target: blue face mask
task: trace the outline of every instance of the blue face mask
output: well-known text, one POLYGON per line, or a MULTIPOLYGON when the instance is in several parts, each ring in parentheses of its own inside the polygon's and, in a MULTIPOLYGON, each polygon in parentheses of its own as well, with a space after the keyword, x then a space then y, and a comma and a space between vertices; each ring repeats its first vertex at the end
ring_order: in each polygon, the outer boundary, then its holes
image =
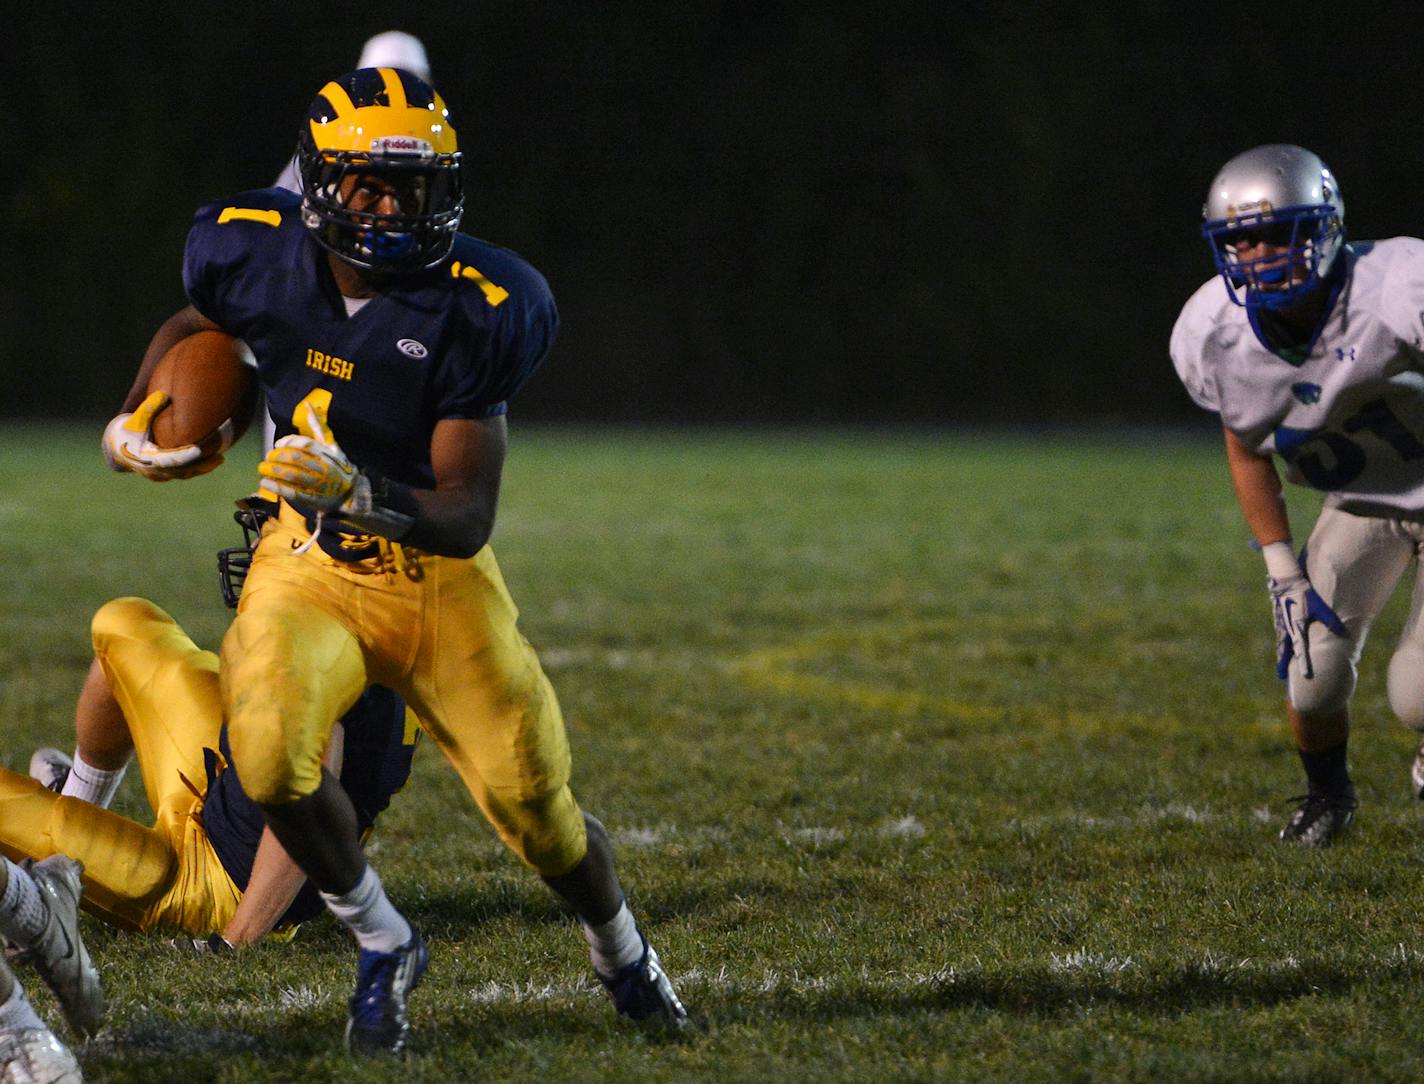
POLYGON ((1212 251, 1214 262, 1225 282, 1232 302, 1250 308, 1274 309, 1287 306, 1316 289, 1342 243, 1341 228, 1335 209, 1326 204, 1276 209, 1268 215, 1207 222, 1201 227, 1212 251), (1278 250, 1251 260, 1239 259, 1236 251, 1263 242, 1278 250))

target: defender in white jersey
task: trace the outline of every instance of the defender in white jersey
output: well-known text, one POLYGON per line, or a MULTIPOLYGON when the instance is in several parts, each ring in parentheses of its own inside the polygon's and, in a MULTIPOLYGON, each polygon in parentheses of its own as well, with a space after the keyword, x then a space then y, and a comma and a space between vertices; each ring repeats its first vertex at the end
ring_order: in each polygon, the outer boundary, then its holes
MULTIPOLYGON (((1352 821, 1357 802, 1345 759, 1357 662, 1370 627, 1424 542, 1424 241, 1410 237, 1345 244, 1340 187, 1317 155, 1296 146, 1267 145, 1242 153, 1222 167, 1206 199, 1203 228, 1220 273, 1192 295, 1173 329, 1170 355, 1193 400, 1222 418, 1229 467, 1243 515, 1265 558, 1277 636, 1277 674, 1287 682, 1289 719, 1307 776, 1307 793, 1281 832, 1282 839, 1310 846, 1325 845, 1352 821), (1299 560, 1296 555, 1274 458, 1284 461, 1287 480, 1326 492, 1325 504, 1299 560)), ((1406 725, 1424 732, 1424 593, 1415 588, 1413 608, 1389 668, 1388 691, 1392 709, 1406 725)), ((1424 798, 1423 745, 1412 772, 1416 796, 1424 798)))

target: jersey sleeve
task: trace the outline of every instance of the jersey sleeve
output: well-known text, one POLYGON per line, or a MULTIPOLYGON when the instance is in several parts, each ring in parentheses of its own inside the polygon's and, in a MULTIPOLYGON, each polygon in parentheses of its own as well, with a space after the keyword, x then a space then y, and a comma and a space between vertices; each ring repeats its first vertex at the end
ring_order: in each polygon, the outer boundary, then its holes
POLYGON ((1212 325, 1209 320, 1208 292, 1217 284, 1215 279, 1196 292, 1183 309, 1173 329, 1170 341, 1170 355, 1179 378, 1194 402, 1203 409, 1219 413, 1221 407, 1215 375, 1208 363, 1205 351, 1206 341, 1212 325))
POLYGON ((438 419, 481 419, 505 414, 508 403, 544 360, 556 339, 559 321, 552 293, 542 275, 522 261, 513 260, 490 274, 500 276, 493 296, 500 299, 495 305, 485 290, 464 290, 466 304, 490 307, 482 322, 489 330, 475 349, 475 357, 447 358, 448 370, 442 395, 436 405, 438 419))
POLYGON ((206 205, 197 211, 185 245, 183 264, 183 285, 189 301, 201 314, 231 333, 241 336, 243 315, 227 303, 228 285, 250 265, 262 244, 270 245, 284 221, 292 222, 298 200, 289 193, 275 188, 242 193, 231 199, 206 205))

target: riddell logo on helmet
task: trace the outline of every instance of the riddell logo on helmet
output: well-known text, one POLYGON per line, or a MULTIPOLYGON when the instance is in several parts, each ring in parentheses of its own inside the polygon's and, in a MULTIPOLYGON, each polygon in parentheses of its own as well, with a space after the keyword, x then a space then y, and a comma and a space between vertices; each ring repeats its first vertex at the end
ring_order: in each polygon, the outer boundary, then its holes
POLYGON ((431 144, 427 141, 412 137, 391 136, 372 139, 371 148, 372 153, 421 154, 429 154, 433 151, 431 144))

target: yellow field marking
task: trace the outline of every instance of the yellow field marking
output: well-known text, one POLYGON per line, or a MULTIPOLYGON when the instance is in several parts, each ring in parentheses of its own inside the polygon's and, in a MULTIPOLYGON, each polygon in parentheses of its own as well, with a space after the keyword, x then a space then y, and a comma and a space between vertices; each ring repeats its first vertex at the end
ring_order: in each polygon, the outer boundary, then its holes
MULTIPOLYGON (((1068 704, 978 702, 911 688, 828 677, 805 672, 800 666, 840 653, 873 652, 921 641, 941 641, 973 636, 981 643, 989 639, 1012 644, 1015 635, 1048 630, 1047 622, 1030 618, 1012 623, 1018 627, 986 629, 980 621, 972 631, 954 622, 913 622, 819 633, 793 644, 756 650, 733 661, 729 670, 751 689, 810 702, 842 706, 898 717, 928 715, 969 723, 1003 722, 1080 733, 1122 733, 1125 729, 1140 728, 1153 732, 1196 732, 1204 726, 1220 725, 1216 720, 1187 720, 1168 713, 1150 714, 1139 712, 1099 713, 1068 704)), ((1273 717, 1248 716, 1232 724, 1276 735, 1283 722, 1273 717)))

